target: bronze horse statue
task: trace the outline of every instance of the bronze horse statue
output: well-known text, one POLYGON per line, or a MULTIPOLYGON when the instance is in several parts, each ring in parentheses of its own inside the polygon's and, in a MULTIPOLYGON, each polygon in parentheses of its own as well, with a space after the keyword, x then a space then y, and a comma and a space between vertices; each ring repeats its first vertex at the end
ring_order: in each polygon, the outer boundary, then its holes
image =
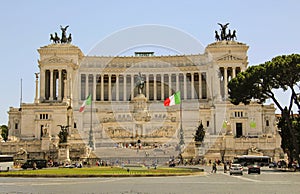
POLYGON ((70 33, 67 39, 67 43, 71 43, 72 41, 72 37, 71 33, 70 33))
POLYGON ((226 32, 228 27, 229 23, 224 24, 224 25, 220 23, 217 24, 220 25, 221 29, 220 30, 220 36, 216 30, 215 33, 215 40, 218 41, 232 41, 237 40, 236 31, 237 30, 233 30, 233 31, 232 33, 230 29, 229 28, 228 33, 226 32))
POLYGON ((232 39, 230 40, 237 40, 236 31, 237 30, 233 30, 233 32, 230 38, 232 39))
POLYGON ((54 34, 50 34, 50 41, 53 41, 53 43, 56 43, 54 44, 59 43, 60 43, 60 39, 55 31, 55 36, 52 35, 54 34))
POLYGON ((217 31, 215 31, 215 39, 216 41, 220 41, 220 37, 217 31))
POLYGON ((51 34, 50 35, 50 41, 54 41, 52 42, 56 44, 59 43, 71 43, 72 39, 71 32, 68 37, 67 37, 66 33, 67 29, 69 27, 68 25, 65 27, 60 26, 61 32, 62 30, 62 34, 61 38, 58 36, 56 32, 55 31, 55 35, 51 34))

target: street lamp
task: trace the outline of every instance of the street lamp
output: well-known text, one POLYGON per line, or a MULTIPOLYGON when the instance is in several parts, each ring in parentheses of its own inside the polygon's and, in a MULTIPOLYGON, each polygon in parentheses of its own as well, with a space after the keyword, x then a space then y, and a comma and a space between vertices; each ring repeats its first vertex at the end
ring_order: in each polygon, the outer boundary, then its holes
POLYGON ((93 151, 95 147, 94 144, 93 132, 92 127, 91 125, 89 132, 89 143, 88 141, 89 146, 93 151))
POLYGON ((185 143, 184 142, 184 134, 182 126, 182 125, 181 123, 179 134, 179 151, 180 155, 182 152, 182 148, 185 143))

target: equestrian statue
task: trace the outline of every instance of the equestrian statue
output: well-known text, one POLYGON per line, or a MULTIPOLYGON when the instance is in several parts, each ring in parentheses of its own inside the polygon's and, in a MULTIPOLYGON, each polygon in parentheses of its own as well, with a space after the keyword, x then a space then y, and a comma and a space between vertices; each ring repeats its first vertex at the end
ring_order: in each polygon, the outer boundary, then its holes
POLYGON ((60 26, 60 28, 62 32, 61 39, 57 34, 57 32, 55 32, 53 36, 53 34, 50 34, 50 41, 52 41, 52 43, 56 44, 60 43, 63 44, 67 43, 68 44, 72 42, 72 37, 71 32, 67 38, 67 32, 66 34, 67 28, 70 26, 68 25, 64 27, 62 26, 60 26))
POLYGON ((236 31, 237 30, 233 30, 232 34, 230 28, 227 33, 227 30, 229 23, 224 24, 218 23, 218 26, 219 24, 221 28, 220 29, 220 34, 218 34, 218 31, 215 31, 215 40, 218 41, 232 41, 237 40, 236 31))

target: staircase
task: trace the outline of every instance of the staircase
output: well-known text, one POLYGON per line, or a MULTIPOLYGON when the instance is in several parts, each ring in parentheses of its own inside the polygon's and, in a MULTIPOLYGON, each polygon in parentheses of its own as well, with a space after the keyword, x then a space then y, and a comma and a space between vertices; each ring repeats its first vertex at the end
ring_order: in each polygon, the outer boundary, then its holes
POLYGON ((94 151, 95 155, 102 160, 110 164, 118 164, 120 165, 121 163, 128 164, 134 164, 153 165, 154 163, 159 165, 163 165, 167 164, 170 158, 178 155, 178 151, 176 151, 174 147, 152 148, 142 147, 138 149, 137 147, 126 148, 124 147, 120 147, 114 146, 116 147, 109 146, 111 147, 97 147, 94 151))
POLYGON ((203 156, 203 157, 209 160, 210 159, 212 160, 217 159, 221 159, 221 154, 220 154, 222 146, 223 141, 224 139, 224 135, 207 135, 204 139, 204 141, 201 146, 199 150, 198 156, 203 156))

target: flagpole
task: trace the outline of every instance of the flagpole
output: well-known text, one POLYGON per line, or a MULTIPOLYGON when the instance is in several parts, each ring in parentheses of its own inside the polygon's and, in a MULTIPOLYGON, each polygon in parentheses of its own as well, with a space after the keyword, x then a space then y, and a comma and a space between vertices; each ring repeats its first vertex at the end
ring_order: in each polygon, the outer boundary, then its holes
POLYGON ((22 100, 22 92, 23 94, 22 89, 23 91, 22 86, 22 79, 21 77, 20 84, 20 106, 21 108, 22 100))
POLYGON ((181 122, 180 127, 182 130, 182 101, 180 104, 180 116, 181 122))
POLYGON ((182 151, 181 148, 184 144, 184 136, 182 124, 182 100, 180 100, 180 127, 179 136, 180 134, 179 138, 180 138, 179 143, 180 155, 182 151))
MULTIPOLYGON (((89 143, 90 149, 91 147, 93 151, 94 150, 94 146, 93 135, 93 131, 92 126, 93 128, 92 123, 92 104, 93 104, 91 99, 90 110, 90 124, 89 139, 89 143)), ((91 97, 92 99, 92 96, 91 97)))

